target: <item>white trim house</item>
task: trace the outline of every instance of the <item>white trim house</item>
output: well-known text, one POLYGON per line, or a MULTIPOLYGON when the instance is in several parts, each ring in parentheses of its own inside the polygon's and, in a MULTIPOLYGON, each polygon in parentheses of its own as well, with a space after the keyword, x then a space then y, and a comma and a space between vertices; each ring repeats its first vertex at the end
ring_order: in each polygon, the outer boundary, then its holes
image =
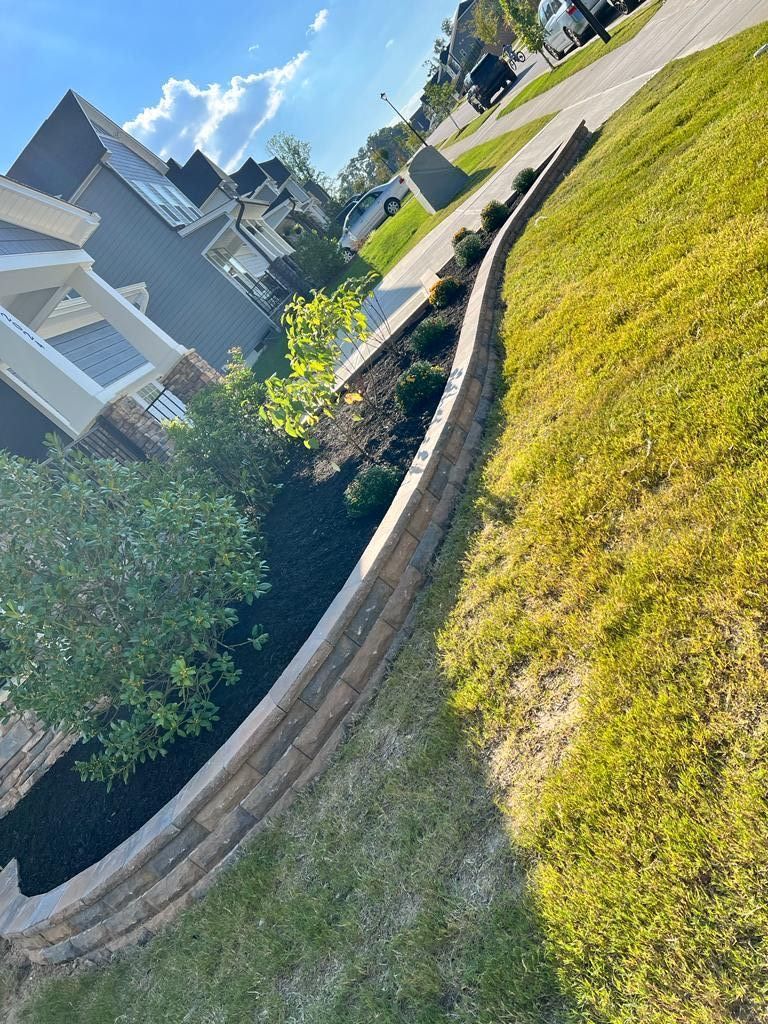
POLYGON ((107 407, 166 376, 189 352, 144 315, 149 296, 143 281, 117 290, 95 273, 93 257, 83 248, 99 225, 98 216, 0 176, 0 380, 29 403, 66 437, 80 438, 107 407))

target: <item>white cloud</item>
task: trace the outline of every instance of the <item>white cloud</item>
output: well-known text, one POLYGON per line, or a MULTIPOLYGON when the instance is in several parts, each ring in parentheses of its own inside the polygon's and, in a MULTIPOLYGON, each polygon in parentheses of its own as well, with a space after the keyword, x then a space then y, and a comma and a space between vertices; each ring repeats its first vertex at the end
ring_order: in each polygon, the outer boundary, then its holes
POLYGON ((308 33, 318 33, 324 28, 328 20, 329 10, 324 8, 317 12, 313 21, 308 28, 308 33))
POLYGON ((395 44, 395 40, 394 38, 390 38, 386 43, 385 45, 385 49, 389 49, 390 48, 395 44))
POLYGON ((248 52, 251 53, 255 53, 260 48, 260 44, 256 43, 248 47, 248 52))
POLYGON ((308 51, 303 51, 282 66, 246 75, 233 75, 228 85, 213 83, 201 88, 188 79, 169 78, 163 86, 161 98, 154 106, 146 108, 122 127, 164 157, 171 155, 183 162, 195 148, 199 148, 227 170, 235 169, 242 160, 250 143, 261 128, 275 117, 285 97, 285 88, 296 76, 308 56, 308 51))

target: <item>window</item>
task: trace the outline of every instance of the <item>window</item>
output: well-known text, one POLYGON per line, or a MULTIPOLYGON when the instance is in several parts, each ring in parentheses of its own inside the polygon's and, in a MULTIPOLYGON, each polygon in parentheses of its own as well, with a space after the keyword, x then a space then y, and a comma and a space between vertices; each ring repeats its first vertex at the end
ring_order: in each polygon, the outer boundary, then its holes
POLYGON ((169 182, 159 180, 155 182, 139 181, 133 180, 132 184, 165 219, 174 225, 189 224, 200 218, 200 214, 197 208, 176 186, 169 182))

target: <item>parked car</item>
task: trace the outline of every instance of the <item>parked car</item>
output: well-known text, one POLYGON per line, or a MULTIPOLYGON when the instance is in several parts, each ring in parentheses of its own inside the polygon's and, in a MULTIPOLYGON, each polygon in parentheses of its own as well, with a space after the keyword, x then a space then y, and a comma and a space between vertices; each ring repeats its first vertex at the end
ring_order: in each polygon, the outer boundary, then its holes
POLYGON ((400 209, 403 201, 409 192, 409 188, 404 177, 398 175, 385 184, 377 186, 363 195, 352 208, 345 218, 343 232, 339 243, 342 253, 347 260, 351 260, 370 234, 389 217, 394 216, 400 209))
POLYGON ((465 80, 469 87, 467 93, 467 100, 474 109, 481 112, 490 107, 494 98, 498 92, 505 89, 516 80, 516 76, 506 61, 501 60, 492 54, 486 53, 471 70, 465 80))
MULTIPOLYGON (((544 45, 548 52, 558 60, 574 47, 581 46, 592 30, 586 18, 570 0, 541 0, 538 10, 539 20, 546 33, 544 45)), ((612 15, 614 11, 611 0, 585 0, 585 4, 596 17, 607 14, 612 15)))

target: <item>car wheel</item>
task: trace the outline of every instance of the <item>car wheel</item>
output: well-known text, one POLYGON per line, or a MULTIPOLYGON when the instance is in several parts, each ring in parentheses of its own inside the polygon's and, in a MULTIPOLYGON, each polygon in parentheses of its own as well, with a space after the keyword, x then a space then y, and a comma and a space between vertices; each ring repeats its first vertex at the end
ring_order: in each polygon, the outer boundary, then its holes
POLYGON ((354 258, 356 254, 353 250, 347 247, 341 248, 341 253, 345 263, 351 262, 354 258))
POLYGON ((611 0, 611 4, 621 15, 629 15, 633 5, 627 0, 611 0))
POLYGON ((395 197, 392 197, 387 200, 384 206, 384 210, 387 216, 390 217, 394 216, 401 208, 401 201, 395 197))
POLYGON ((561 60, 564 54, 556 49, 548 43, 544 43, 543 47, 549 55, 553 57, 556 60, 561 60))
POLYGON ((574 45, 577 49, 583 45, 583 42, 578 35, 569 28, 564 28, 564 33, 567 37, 574 45))

